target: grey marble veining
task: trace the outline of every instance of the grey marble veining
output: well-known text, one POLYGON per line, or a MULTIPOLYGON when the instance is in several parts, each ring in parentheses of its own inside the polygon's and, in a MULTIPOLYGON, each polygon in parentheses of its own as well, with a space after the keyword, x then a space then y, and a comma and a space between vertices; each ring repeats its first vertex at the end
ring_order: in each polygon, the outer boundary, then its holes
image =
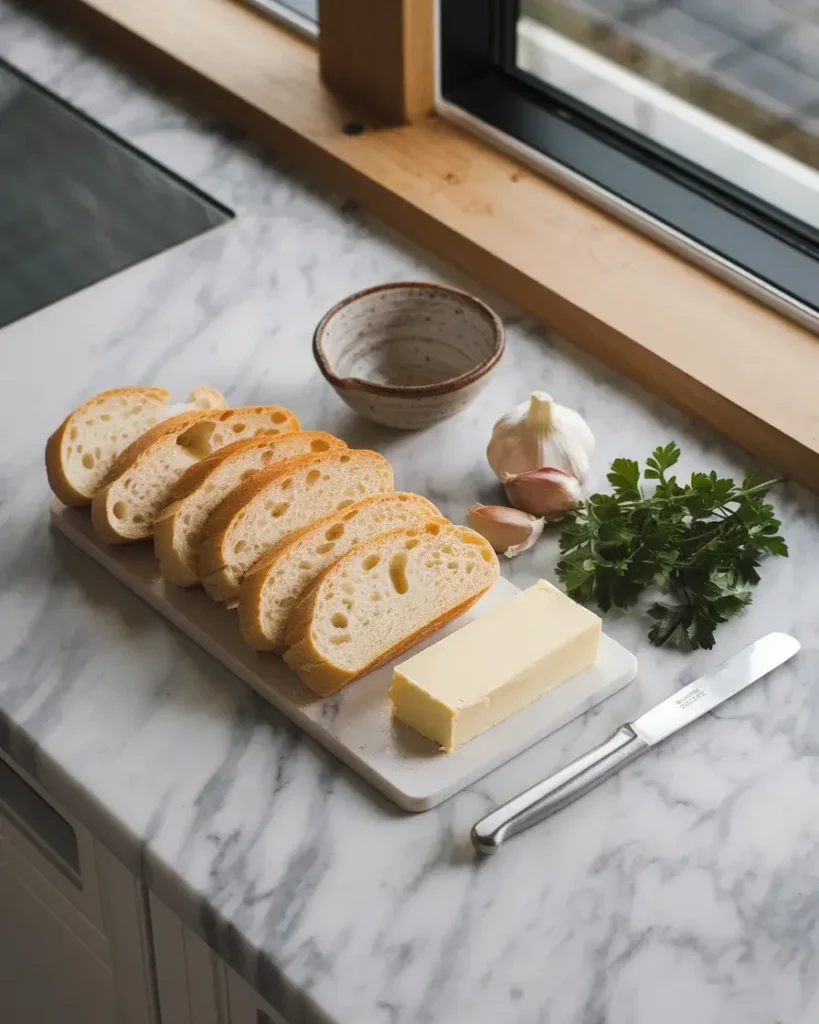
MULTIPOLYGON (((238 211, 232 223, 0 332, 0 743, 295 1024, 461 1024, 810 1024, 819 1018, 819 622, 817 501, 793 486, 782 486, 775 496, 793 557, 768 563, 750 611, 721 630, 717 652, 686 655, 649 648, 643 620, 609 615, 605 628, 639 656, 639 678, 631 687, 449 802, 421 816, 399 813, 76 551, 48 532, 42 450, 46 435, 79 400, 105 387, 134 382, 164 384, 180 393, 201 380, 222 388, 236 403, 274 401, 292 405, 306 424, 379 449, 393 460, 399 485, 426 494, 457 520, 469 504, 496 493, 483 453, 491 422, 536 384, 584 412, 598 437, 597 484, 615 455, 644 456, 654 444, 675 438, 683 445, 686 465, 743 473, 750 463, 741 453, 502 305, 510 345, 500 372, 475 405, 450 422, 420 434, 401 435, 363 425, 326 388, 311 362, 309 335, 319 316, 343 294, 375 282, 403 278, 461 279, 359 212, 141 88, 35 20, 0 0, 0 54, 238 211), (806 648, 798 659, 489 861, 476 864, 467 845, 468 828, 479 815, 598 741, 617 726, 770 629, 792 630, 806 648)), ((556 553, 553 538, 504 568, 519 585, 552 574, 556 553)))

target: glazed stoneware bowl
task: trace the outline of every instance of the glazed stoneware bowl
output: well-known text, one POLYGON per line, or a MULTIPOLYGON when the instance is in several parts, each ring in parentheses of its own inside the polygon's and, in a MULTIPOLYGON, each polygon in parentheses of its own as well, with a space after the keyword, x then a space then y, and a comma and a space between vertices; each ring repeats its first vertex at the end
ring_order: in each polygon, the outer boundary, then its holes
POLYGON ((432 283, 396 283, 371 288, 351 295, 332 308, 321 320, 314 333, 313 350, 318 367, 337 393, 356 413, 383 425, 408 430, 430 426, 464 409, 481 392, 504 350, 503 323, 487 305, 467 293, 432 283))

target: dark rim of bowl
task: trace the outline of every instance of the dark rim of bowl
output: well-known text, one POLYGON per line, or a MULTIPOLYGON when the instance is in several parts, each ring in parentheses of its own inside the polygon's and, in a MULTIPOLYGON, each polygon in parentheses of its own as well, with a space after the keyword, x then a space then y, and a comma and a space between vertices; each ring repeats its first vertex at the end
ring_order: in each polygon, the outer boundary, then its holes
POLYGON ((456 391, 485 376, 499 361, 505 349, 505 337, 503 325, 499 317, 486 303, 465 291, 432 282, 396 282, 373 286, 347 296, 331 308, 320 320, 313 335, 313 351, 314 357, 324 377, 335 387, 345 390, 354 389, 382 395, 433 396, 456 391), (362 378, 337 376, 331 369, 322 347, 322 337, 331 319, 345 307, 358 300, 378 292, 397 289, 422 289, 449 294, 478 309, 489 321, 493 329, 494 337, 493 351, 487 358, 459 376, 436 383, 421 385, 403 385, 379 384, 362 378))

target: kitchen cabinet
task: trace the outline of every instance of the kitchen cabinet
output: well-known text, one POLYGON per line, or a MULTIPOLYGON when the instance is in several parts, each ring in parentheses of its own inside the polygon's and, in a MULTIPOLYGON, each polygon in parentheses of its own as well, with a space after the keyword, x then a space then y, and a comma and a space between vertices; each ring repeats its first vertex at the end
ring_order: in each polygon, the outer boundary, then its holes
POLYGON ((0 755, 0 1018, 6 1024, 142 1024, 158 1024, 150 933, 145 892, 134 876, 48 797, 44 791, 14 763, 0 755))
POLYGON ((150 901, 152 925, 156 955, 158 993, 162 1019, 177 1024, 288 1024, 284 1017, 272 1008, 212 950, 177 918, 163 902, 151 893, 150 901))
POLYGON ((0 987, 3 1016, 10 1024, 35 1024, 55 1020, 72 1024, 110 1024, 114 1019, 115 996, 112 972, 99 954, 100 940, 86 944, 80 936, 89 930, 63 897, 32 871, 9 858, 8 844, 2 843, 0 849, 0 933, 2 939, 0 958, 0 987))
POLYGON ((135 877, 16 764, 0 752, 0 1020, 5 1024, 194 1024, 288 1024, 283 1017, 271 1008, 157 897, 148 893, 135 877))

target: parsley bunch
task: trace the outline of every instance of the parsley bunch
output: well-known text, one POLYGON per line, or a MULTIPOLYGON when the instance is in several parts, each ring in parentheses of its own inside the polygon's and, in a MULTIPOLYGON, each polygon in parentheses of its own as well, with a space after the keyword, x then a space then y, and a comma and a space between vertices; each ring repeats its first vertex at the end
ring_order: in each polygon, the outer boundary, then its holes
POLYGON ((680 457, 680 449, 674 442, 656 449, 646 461, 644 480, 656 481, 652 494, 645 496, 640 488, 640 464, 630 459, 615 459, 608 477, 613 494, 596 494, 584 501, 562 531, 559 544, 563 555, 556 572, 571 597, 583 603, 595 602, 603 610, 632 607, 644 592, 657 585, 668 594, 668 601, 651 605, 647 613, 654 621, 648 636, 657 647, 669 642, 692 648, 712 648, 716 626, 742 610, 752 599, 747 587, 757 583, 760 560, 766 554, 788 556, 787 545, 778 532, 780 524, 764 497, 777 480, 764 481, 754 472, 738 487, 732 479, 719 478, 716 473, 693 473, 688 485, 667 474, 680 457))

